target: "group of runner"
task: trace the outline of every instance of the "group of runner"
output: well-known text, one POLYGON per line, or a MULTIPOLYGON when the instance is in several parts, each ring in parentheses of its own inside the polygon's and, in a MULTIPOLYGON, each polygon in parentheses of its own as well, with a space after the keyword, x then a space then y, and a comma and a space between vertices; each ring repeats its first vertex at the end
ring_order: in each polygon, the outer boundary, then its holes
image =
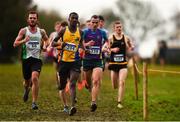
POLYGON ((105 60, 104 60, 107 55, 109 56, 108 68, 111 73, 111 79, 113 88, 118 88, 118 102, 117 107, 122 109, 122 101, 124 93, 125 87, 125 80, 127 76, 127 63, 126 54, 127 50, 131 50, 134 48, 132 43, 129 37, 125 35, 122 30, 122 23, 119 21, 115 21, 113 26, 114 32, 108 37, 108 31, 103 28, 104 24, 104 18, 101 16, 93 15, 87 23, 87 28, 81 29, 79 25, 79 15, 75 12, 70 13, 68 18, 68 22, 55 22, 55 32, 52 33, 48 39, 48 37, 44 29, 40 29, 37 24, 38 18, 38 13, 34 11, 30 11, 27 18, 28 26, 21 29, 14 43, 14 47, 22 45, 22 66, 24 81, 24 89, 25 89, 23 97, 24 102, 28 101, 28 97, 31 87, 32 89, 32 109, 38 109, 37 100, 39 88, 39 77, 42 65, 41 56, 41 51, 50 51, 55 49, 54 53, 55 55, 55 65, 57 73, 56 74, 59 93, 60 99, 62 100, 64 107, 63 111, 69 114, 70 116, 75 114, 77 110, 76 106, 76 84, 81 74, 81 66, 83 70, 83 78, 82 78, 85 83, 86 88, 90 91, 91 95, 91 104, 90 111, 92 112, 96 111, 97 107, 97 100, 100 89, 102 78, 103 70, 105 66, 105 60), (67 82, 69 82, 69 86, 71 105, 68 105, 66 94, 66 88, 67 82))

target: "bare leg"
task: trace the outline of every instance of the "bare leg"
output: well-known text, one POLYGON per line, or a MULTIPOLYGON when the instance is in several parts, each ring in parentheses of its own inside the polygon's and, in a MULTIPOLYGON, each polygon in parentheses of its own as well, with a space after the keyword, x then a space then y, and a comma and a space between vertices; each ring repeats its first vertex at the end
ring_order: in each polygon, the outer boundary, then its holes
POLYGON ((64 106, 68 106, 67 103, 65 90, 63 89, 64 90, 59 90, 59 96, 61 99, 64 105, 64 106))
POLYGON ((56 75, 56 85, 59 86, 59 81, 60 79, 58 69, 58 64, 55 62, 53 62, 53 66, 54 66, 56 72, 55 77, 56 75))
POLYGON ((102 77, 102 68, 95 68, 94 70, 93 68, 92 79, 93 86, 92 89, 92 94, 91 92, 92 97, 92 101, 94 101, 95 102, 97 98, 99 91, 101 83, 100 85, 102 77))
POLYGON ((23 99, 25 103, 28 99, 29 97, 30 88, 32 85, 31 78, 28 80, 24 80, 23 84, 24 88, 24 92, 23 99))
POLYGON ((92 74, 92 70, 88 70, 90 71, 84 71, 84 77, 87 82, 87 84, 86 88, 89 89, 90 93, 91 92, 92 86, 91 84, 92 80, 91 82, 92 74))
POLYGON ((76 83, 79 77, 80 73, 79 72, 71 71, 70 74, 71 74, 70 77, 70 90, 71 102, 71 106, 75 106, 76 90, 76 83))
POLYGON ((66 76, 62 77, 64 76, 60 76, 60 79, 58 85, 59 83, 59 88, 58 86, 59 90, 59 96, 62 101, 64 106, 67 106, 66 91, 65 90, 67 82, 67 77, 66 76))
POLYGON ((39 72, 35 71, 33 71, 32 74, 32 102, 36 102, 38 97, 39 85, 39 72))
POLYGON ((31 87, 32 84, 31 79, 27 79, 29 80, 24 80, 23 84, 24 88, 28 88, 31 87))
POLYGON ((125 67, 123 70, 122 68, 119 72, 119 83, 118 96, 118 102, 122 102, 123 96, 124 96, 125 88, 125 82, 127 75, 127 70, 125 67))
POLYGON ((165 60, 162 58, 160 58, 160 64, 163 68, 165 64, 165 60))
POLYGON ((111 71, 111 77, 112 87, 115 89, 119 88, 118 87, 118 77, 119 77, 117 72, 113 71, 111 71))

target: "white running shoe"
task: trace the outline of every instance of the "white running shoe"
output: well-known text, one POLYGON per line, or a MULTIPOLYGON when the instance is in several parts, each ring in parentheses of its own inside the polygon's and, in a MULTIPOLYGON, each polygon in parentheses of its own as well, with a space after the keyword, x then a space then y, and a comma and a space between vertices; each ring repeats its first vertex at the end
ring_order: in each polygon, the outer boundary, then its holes
POLYGON ((123 108, 122 104, 118 103, 117 107, 121 109, 122 108, 123 108))

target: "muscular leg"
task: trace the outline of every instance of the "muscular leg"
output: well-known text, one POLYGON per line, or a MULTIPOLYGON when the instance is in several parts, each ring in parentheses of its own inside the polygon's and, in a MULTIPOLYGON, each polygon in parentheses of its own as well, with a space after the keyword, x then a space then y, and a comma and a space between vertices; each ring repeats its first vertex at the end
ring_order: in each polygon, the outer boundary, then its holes
POLYGON ((39 72, 35 71, 33 71, 32 74, 32 102, 36 102, 38 97, 39 85, 39 72))
POLYGON ((23 85, 25 90, 24 92, 23 99, 25 103, 28 99, 29 97, 30 88, 32 85, 31 78, 27 80, 24 80, 23 85))
POLYGON ((97 67, 99 68, 95 68, 93 69, 92 78, 92 85, 93 83, 91 95, 92 95, 92 101, 96 102, 96 101, 99 91, 101 83, 100 85, 102 77, 102 68, 97 67))
POLYGON ((87 70, 89 71, 84 71, 84 77, 88 84, 88 86, 86 86, 89 90, 91 93, 92 85, 91 84, 92 80, 91 82, 92 74, 92 70, 87 70))
POLYGON ((23 85, 25 88, 28 88, 32 86, 31 78, 27 80, 26 79, 24 80, 23 85))
POLYGON ((75 71, 71 71, 70 74, 70 90, 71 102, 71 106, 74 106, 75 105, 76 91, 76 83, 79 77, 80 73, 75 71))
POLYGON ((118 102, 122 102, 123 96, 124 96, 125 88, 125 82, 127 75, 127 68, 124 68, 120 70, 119 73, 119 83, 118 96, 118 102))
POLYGON ((55 69, 56 81, 56 85, 59 86, 59 80, 60 80, 58 71, 59 69, 58 70, 58 65, 54 60, 53 65, 55 69))
POLYGON ((59 96, 61 99, 64 105, 64 106, 68 106, 67 103, 66 96, 65 89, 61 90, 59 90, 59 96))
POLYGON ((32 76, 31 68, 29 64, 30 62, 27 60, 23 60, 22 63, 22 69, 24 80, 23 84, 24 88, 24 92, 23 97, 24 102, 26 102, 27 101, 29 97, 30 87, 32 87, 32 80, 31 76, 32 76))
POLYGON ((65 107, 66 105, 67 107, 67 103, 66 96, 65 89, 67 82, 67 76, 62 76, 64 75, 60 76, 59 87, 59 96, 62 101, 65 107))

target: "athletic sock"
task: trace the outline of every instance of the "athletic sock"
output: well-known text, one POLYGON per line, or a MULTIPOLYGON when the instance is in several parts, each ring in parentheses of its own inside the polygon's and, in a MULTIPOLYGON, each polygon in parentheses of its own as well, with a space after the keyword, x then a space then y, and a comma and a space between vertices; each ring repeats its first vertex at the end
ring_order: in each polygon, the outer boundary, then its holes
POLYGON ((118 104, 121 104, 121 101, 118 101, 118 104))
POLYGON ((97 101, 92 101, 91 103, 92 105, 97 103, 95 102, 97 101))

